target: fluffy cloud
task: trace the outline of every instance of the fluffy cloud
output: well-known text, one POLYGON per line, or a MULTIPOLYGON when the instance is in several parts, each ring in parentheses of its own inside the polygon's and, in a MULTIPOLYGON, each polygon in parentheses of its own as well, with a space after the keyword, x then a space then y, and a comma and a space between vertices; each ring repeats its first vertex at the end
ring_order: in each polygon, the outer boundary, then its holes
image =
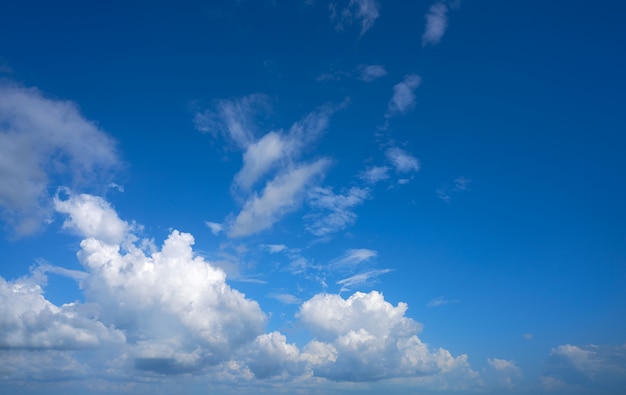
POLYGON ((393 147, 388 149, 385 153, 387 158, 395 168, 399 172, 403 173, 414 172, 418 171, 420 167, 418 159, 409 154, 405 151, 397 147, 393 147))
POLYGON ((379 182, 389 178, 389 174, 388 173, 390 169, 386 166, 372 166, 364 171, 360 174, 360 178, 364 181, 369 184, 375 184, 379 182))
POLYGON ((68 215, 63 224, 63 228, 70 229, 85 237, 95 238, 103 241, 108 244, 120 244, 126 236, 129 229, 129 224, 118 217, 114 209, 103 198, 87 194, 73 195, 66 189, 59 191, 68 196, 66 200, 61 199, 59 192, 54 198, 54 206, 57 212, 68 215))
POLYGON ((256 302, 246 299, 244 295, 228 286, 224 272, 214 267, 192 251, 194 240, 191 235, 173 230, 159 250, 147 240, 139 240, 137 236, 122 232, 124 223, 104 200, 88 195, 71 196, 57 205, 69 216, 66 222, 85 238, 81 243, 78 257, 88 274, 81 282, 87 301, 100 307, 99 319, 103 324, 123 330, 126 335, 128 360, 134 368, 170 374, 196 370, 208 364, 216 364, 230 357, 234 350, 253 340, 262 332, 266 319, 256 302), (124 238, 123 243, 119 244, 120 238, 124 238))
POLYGON ((364 188, 354 187, 350 188, 345 194, 334 194, 330 188, 323 188, 319 187, 311 190, 308 195, 308 202, 314 211, 305 217, 310 222, 307 226, 308 231, 317 236, 323 236, 340 231, 353 224, 356 220, 356 214, 351 210, 355 207, 363 203, 369 196, 369 190, 364 188))
POLYGON ((405 76, 403 81, 395 85, 393 89, 393 95, 388 105, 387 117, 394 116, 392 115, 405 113, 414 107, 416 98, 414 92, 421 82, 421 77, 417 75, 412 74, 405 76))
POLYGON ((426 21, 426 25, 425 30, 422 36, 422 41, 423 45, 434 45, 440 42, 447 28, 448 20, 447 14, 449 9, 445 3, 441 2, 436 2, 430 7, 429 11, 425 17, 426 21))
POLYGON ((385 69, 382 65, 360 65, 358 69, 360 73, 360 79, 366 82, 371 82, 387 75, 387 71, 385 69))
POLYGON ((620 345, 589 345, 579 346, 567 344, 553 348, 545 365, 542 379, 545 389, 561 389, 571 391, 577 390, 586 393, 617 393, 626 386, 626 344, 620 345))
POLYGON ((91 183, 97 176, 101 177, 119 164, 114 141, 93 123, 83 117, 74 103, 46 98, 38 90, 25 88, 9 83, 0 83, 0 213, 17 235, 29 234, 39 229, 43 222, 48 221, 51 213, 50 198, 47 191, 51 177, 61 177, 64 182, 80 185, 91 183))
POLYGON ((230 236, 235 237, 244 236, 259 232, 270 227, 287 213, 296 209, 302 201, 304 189, 319 177, 331 162, 326 159, 320 159, 312 163, 302 165, 277 176, 267 184, 259 196, 255 193, 246 203, 241 211, 234 221, 230 230, 230 236))
POLYGON ((315 296, 302 305, 299 314, 300 319, 305 326, 317 339, 316 348, 324 350, 325 360, 312 368, 315 375, 339 381, 371 381, 395 377, 442 374, 457 370, 470 371, 466 354, 455 358, 446 350, 442 349, 431 351, 417 336, 422 326, 405 316, 407 305, 401 302, 395 307, 385 300, 381 293, 373 291, 367 294, 358 292, 346 299, 336 295, 321 294, 315 296))
POLYGON ((86 318, 97 312, 92 306, 73 303, 57 306, 45 299, 42 287, 37 283, 35 278, 30 277, 8 282, 0 276, 0 329, 0 349, 55 350, 78 350, 88 348, 94 348, 105 342, 119 343, 124 341, 124 335, 112 327, 107 327, 95 318, 86 318))

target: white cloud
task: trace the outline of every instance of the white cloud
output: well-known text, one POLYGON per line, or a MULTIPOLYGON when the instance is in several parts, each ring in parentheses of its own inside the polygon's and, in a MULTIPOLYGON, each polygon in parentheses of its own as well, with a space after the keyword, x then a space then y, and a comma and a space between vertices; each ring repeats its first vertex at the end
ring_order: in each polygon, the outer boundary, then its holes
POLYGON ((434 45, 440 42, 447 28, 448 22, 447 12, 449 10, 447 5, 442 2, 436 2, 430 7, 429 11, 425 17, 426 21, 426 25, 425 30, 422 36, 422 41, 423 45, 434 45))
POLYGON ((401 114, 407 112, 415 106, 415 99, 416 99, 414 91, 421 84, 421 77, 417 75, 412 74, 405 76, 403 81, 395 85, 393 89, 393 95, 388 105, 388 111, 386 116, 389 117, 397 114, 401 114))
POLYGON ((458 303, 458 301, 456 300, 449 300, 446 298, 442 296, 443 297, 438 297, 428 302, 427 306, 430 307, 437 307, 445 305, 454 303, 458 303))
POLYGON ((509 390, 513 389, 519 382, 523 376, 522 371, 516 364, 515 361, 495 358, 489 358, 487 360, 489 368, 483 372, 483 377, 492 389, 501 388, 505 388, 509 390))
POLYGON ((360 249, 350 249, 345 252, 342 256, 336 259, 331 262, 331 266, 337 268, 341 268, 345 267, 349 268, 353 268, 361 263, 369 260, 377 256, 377 252, 374 250, 362 248, 360 249))
POLYGON ((257 337, 252 345, 246 353, 249 367, 256 377, 261 379, 279 375, 286 371, 292 375, 300 375, 303 370, 303 366, 298 348, 293 344, 287 344, 285 336, 280 333, 275 331, 268 334, 264 334, 257 337))
POLYGON ((121 331, 106 326, 95 318, 85 318, 96 311, 92 306, 73 303, 65 304, 59 307, 45 299, 42 288, 34 279, 29 277, 8 282, 0 276, 0 329, 0 349, 57 350, 77 350, 96 347, 103 343, 122 343, 125 339, 121 331))
POLYGON ((338 281, 336 283, 342 286, 340 293, 341 292, 348 290, 355 285, 363 284, 368 283, 371 279, 392 271, 392 269, 379 269, 377 270, 372 270, 356 274, 338 281))
MULTIPOLYGON (((361 22, 361 36, 365 34, 374 24, 379 15, 379 3, 375 0, 350 0, 349 4, 345 7, 341 13, 339 22, 336 27, 341 30, 344 26, 344 24, 350 24, 353 20, 357 20, 361 22)), ((338 19, 337 6, 335 3, 331 3, 329 7, 331 11, 331 20, 338 19)))
POLYGON ((388 173, 390 169, 386 166, 374 166, 367 169, 360 174, 360 178, 364 181, 369 184, 374 184, 389 178, 389 174, 388 173))
POLYGON ((243 97, 231 100, 221 100, 217 101, 213 109, 211 109, 196 113, 194 119, 194 124, 197 129, 202 132, 211 134, 215 137, 220 134, 240 149, 245 149, 255 141, 255 133, 257 129, 256 120, 270 110, 269 98, 262 94, 252 94, 243 97))
POLYGON ((246 191, 280 159, 286 155, 285 148, 285 143, 279 134, 275 132, 270 132, 265 135, 258 141, 250 145, 244 154, 242 168, 235 177, 234 184, 246 191))
POLYGON ((299 314, 301 322, 319 341, 317 348, 325 350, 326 359, 312 369, 315 375, 339 381, 373 381, 387 378, 420 375, 433 375, 456 371, 472 372, 467 362, 467 355, 454 358, 447 350, 441 349, 432 352, 417 336, 422 326, 404 315, 408 306, 401 302, 395 307, 386 301, 380 293, 373 291, 368 294, 358 292, 346 299, 336 295, 320 294, 305 302, 301 307, 299 314), (326 346, 321 348, 319 343, 326 346))
POLYGON ((397 171, 402 173, 415 172, 419 171, 420 167, 419 160, 401 149, 396 147, 388 148, 385 153, 388 160, 390 161, 397 171))
POLYGON ((283 169, 299 157, 303 149, 319 138, 328 126, 330 117, 335 110, 332 106, 327 105, 308 114, 301 120, 293 124, 286 134, 274 131, 268 133, 258 140, 248 145, 243 158, 243 167, 234 178, 234 186, 246 192, 263 176, 274 167, 278 166, 283 169))
POLYGON ((579 346, 567 344, 553 348, 545 364, 542 382, 547 389, 571 389, 575 386, 578 390, 585 389, 590 390, 596 393, 617 393, 626 386, 626 344, 620 345, 589 345, 579 346))
POLYGON ((64 221, 63 228, 70 229, 86 237, 93 237, 103 241, 109 244, 120 244, 126 236, 129 229, 129 224, 118 217, 114 209, 103 198, 86 194, 73 195, 66 189, 59 191, 68 195, 68 199, 62 200, 59 193, 54 197, 54 206, 57 211, 67 215, 67 219, 64 221))
POLYGON ((366 82, 371 82, 387 75, 387 71, 385 69, 382 65, 360 65, 358 69, 360 73, 360 79, 366 82))
POLYGON ((312 163, 301 165, 277 176, 266 185, 260 196, 255 193, 245 204, 242 210, 235 219, 228 235, 235 237, 250 235, 269 228, 283 216, 299 207, 302 200, 305 188, 309 186, 323 173, 330 163, 328 159, 320 159, 312 163))
POLYGON ((310 222, 307 226, 308 231, 317 236, 323 236, 340 231, 353 224, 356 220, 356 214, 351 210, 355 207, 363 203, 369 196, 369 190, 364 188, 354 187, 350 188, 345 194, 334 194, 330 188, 324 188, 318 187, 311 190, 308 195, 308 203, 315 210, 304 218, 310 222))
POLYGON ((288 247, 283 244, 265 244, 267 245, 263 245, 269 250, 269 252, 273 254, 276 253, 286 250, 287 248, 288 247))
POLYGON ((291 294, 285 293, 272 293, 268 294, 269 297, 275 299, 284 304, 299 304, 303 301, 301 299, 291 294))
POLYGON ((463 176, 461 176, 456 178, 453 182, 453 186, 445 185, 437 189, 436 191, 438 198, 442 200, 447 203, 451 202, 453 196, 460 192, 468 191, 471 180, 463 176))
POLYGON ((223 226, 222 224, 208 221, 204 222, 214 235, 217 235, 222 232, 224 227, 223 226))
POLYGON ((49 221, 51 212, 50 197, 47 191, 50 180, 54 177, 69 177, 73 185, 84 186, 103 176, 119 164, 114 141, 94 123, 87 120, 81 115, 77 106, 73 102, 48 99, 37 90, 2 82, 0 89, 0 214, 18 236, 32 233, 39 229, 43 223, 49 221))

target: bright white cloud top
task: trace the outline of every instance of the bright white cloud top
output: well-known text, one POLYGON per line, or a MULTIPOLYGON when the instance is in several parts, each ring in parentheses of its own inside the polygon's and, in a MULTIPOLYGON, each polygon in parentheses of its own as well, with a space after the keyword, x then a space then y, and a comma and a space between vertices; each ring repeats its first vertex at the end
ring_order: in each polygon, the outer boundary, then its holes
POLYGON ((0 16, 0 394, 239 394, 622 395, 626 386, 626 248, 626 177, 624 16, 626 4, 601 0, 592 7, 582 2, 500 2, 345 0, 193 1, 177 6, 83 2, 8 2, 0 16))

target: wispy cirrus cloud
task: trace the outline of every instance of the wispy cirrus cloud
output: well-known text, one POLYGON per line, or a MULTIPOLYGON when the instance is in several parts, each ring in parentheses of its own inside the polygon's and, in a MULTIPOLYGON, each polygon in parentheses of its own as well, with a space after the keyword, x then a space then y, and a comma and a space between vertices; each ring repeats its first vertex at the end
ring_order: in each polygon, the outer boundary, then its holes
POLYGON ((336 21, 336 25, 337 29, 342 30, 345 26, 350 24, 354 21, 359 21, 361 25, 361 30, 360 35, 363 36, 374 24, 379 15, 379 10, 380 6, 376 0, 350 0, 347 6, 340 11, 337 3, 332 3, 328 6, 331 12, 331 20, 336 21))
POLYGON ((318 187, 311 190, 308 194, 308 202, 313 211, 304 217, 309 222, 307 226, 307 230, 316 236, 325 236, 340 231, 353 224, 356 220, 356 215, 352 210, 357 206, 361 204, 368 198, 370 193, 368 189, 356 187, 352 187, 344 193, 336 194, 329 188, 318 187))
POLYGON ((459 302, 458 300, 450 300, 442 296, 440 296, 428 302, 427 305, 429 307, 438 307, 450 304, 460 303, 459 302))
POLYGON ((436 191, 438 198, 442 200, 447 203, 450 203, 454 195, 458 194, 460 192, 468 191, 471 181, 468 177, 460 176, 453 181, 452 186, 448 185, 445 185, 437 189, 436 191))
POLYGON ((373 279, 383 274, 393 271, 392 269, 380 269, 376 270, 373 270, 362 272, 340 280, 335 283, 342 286, 340 292, 343 292, 349 290, 356 285, 365 284, 369 283, 373 279))
POLYGON ((232 237, 246 236, 269 228, 287 213, 296 209, 301 203, 304 196, 304 189, 320 177, 331 163, 328 159, 320 159, 312 163, 301 165, 278 175, 266 184, 260 194, 255 193, 246 202, 242 210, 236 217, 230 227, 229 234, 232 237))
POLYGON ((391 147, 385 151, 386 156, 387 158, 395 168, 397 172, 404 173, 415 172, 419 171, 420 167, 419 160, 402 149, 397 147, 391 147))

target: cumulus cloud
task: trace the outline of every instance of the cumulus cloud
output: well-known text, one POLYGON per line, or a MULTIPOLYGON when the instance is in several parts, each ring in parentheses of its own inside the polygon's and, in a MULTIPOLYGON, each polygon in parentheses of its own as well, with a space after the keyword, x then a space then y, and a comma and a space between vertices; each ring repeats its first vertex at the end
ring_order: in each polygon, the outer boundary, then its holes
POLYGON ((420 167, 419 160, 400 148, 393 147, 386 150, 385 154, 387 158, 398 172, 402 173, 415 172, 419 171, 420 167))
MULTIPOLYGON (((40 327, 56 330, 49 322, 70 322, 52 335, 57 341, 94 342, 104 335, 90 336, 76 331, 86 328, 100 328, 101 332, 115 328, 124 332, 126 338, 123 369, 131 368, 165 374, 176 374, 195 371, 205 366, 219 363, 231 357, 234 352, 243 345, 252 342, 263 330, 266 319, 257 302, 250 300, 226 284, 226 274, 220 269, 215 267, 193 252, 194 238, 189 234, 173 230, 159 249, 151 241, 138 238, 104 199, 86 195, 74 195, 70 193, 66 200, 57 200, 57 208, 68 217, 65 224, 85 239, 80 243, 79 260, 87 272, 80 282, 85 294, 87 305, 71 305, 55 308, 43 299, 40 288, 23 288, 26 296, 20 295, 19 300, 28 302, 29 308, 41 316, 40 327), (98 323, 93 323, 81 317, 84 306, 98 306, 98 323), (71 321, 65 316, 76 317, 71 321)), ((39 323, 37 315, 27 322, 39 323)), ((17 332, 23 335, 25 329, 16 326, 17 332)), ((30 344, 25 340, 21 340, 25 347, 30 344)))
POLYGON ((56 100, 47 98, 37 89, 23 87, 3 81, 0 85, 0 214, 18 236, 30 234, 39 229, 42 224, 50 220, 51 208, 48 187, 51 179, 58 178, 65 183, 83 186, 93 183, 97 178, 105 178, 110 171, 120 164, 114 141, 93 122, 86 119, 81 115, 77 105, 69 101, 56 100))
POLYGON ((238 237, 253 234, 269 228, 287 213, 293 211, 300 205, 306 188, 321 175, 331 162, 327 159, 320 159, 312 163, 301 165, 277 176, 266 185, 260 195, 255 193, 245 204, 242 210, 235 219, 229 233, 230 237, 238 237))
POLYGON ((103 241, 108 244, 120 244, 126 236, 129 229, 129 224, 118 217, 117 214, 107 201, 100 197, 86 194, 73 195, 69 190, 65 189, 60 191, 68 196, 66 200, 61 199, 59 192, 54 198, 54 206, 57 212, 68 215, 63 224, 63 228, 72 230, 83 236, 96 238, 103 241))
POLYGON ((415 106, 415 101, 416 99, 414 91, 421 84, 421 77, 417 75, 412 74, 405 76, 403 81, 395 85, 393 89, 393 95, 388 105, 388 110, 386 116, 389 117, 398 114, 406 113, 415 106))
POLYGON ((599 393, 612 393, 619 388, 623 388, 626 384, 626 344, 620 345, 589 345, 579 346, 567 344, 553 348, 545 364, 543 381, 546 386, 570 388, 574 387, 581 388, 593 389, 599 393))
POLYGON ((358 69, 360 73, 360 79, 366 82, 371 82, 387 75, 387 71, 385 69, 382 65, 360 65, 358 69))
POLYGON ((448 19, 447 15, 449 8, 444 2, 436 2, 430 7, 429 11, 425 17, 426 21, 426 25, 425 30, 422 36, 422 42, 424 46, 429 45, 434 45, 439 43, 444 35, 448 25, 448 19))
POLYGON ((318 187, 311 190, 308 195, 308 202, 314 211, 305 217, 310 222, 307 226, 308 231, 317 236, 323 236, 340 231, 355 223, 357 217, 353 210, 353 208, 363 203, 369 196, 369 190, 364 188, 353 187, 343 194, 336 194, 329 188, 324 188, 318 187))
POLYGON ((106 326, 95 317, 86 318, 98 311, 91 306, 72 303, 57 306, 45 299, 42 288, 33 277, 22 278, 14 281, 7 281, 0 276, 0 329, 0 349, 53 350, 77 350, 96 347, 104 343, 120 343, 124 341, 124 335, 118 330, 111 326, 106 326))
POLYGON ((395 307, 384 299, 381 293, 373 291, 367 294, 358 292, 346 299, 338 295, 320 294, 305 302, 301 307, 299 314, 300 320, 318 341, 317 348, 323 350, 326 357, 323 362, 312 368, 315 375, 338 381, 373 381, 387 378, 420 375, 434 375, 459 370, 471 372, 465 355, 454 358, 447 350, 441 349, 431 351, 417 336, 421 329, 421 325, 405 316, 407 305, 401 302, 395 307))

